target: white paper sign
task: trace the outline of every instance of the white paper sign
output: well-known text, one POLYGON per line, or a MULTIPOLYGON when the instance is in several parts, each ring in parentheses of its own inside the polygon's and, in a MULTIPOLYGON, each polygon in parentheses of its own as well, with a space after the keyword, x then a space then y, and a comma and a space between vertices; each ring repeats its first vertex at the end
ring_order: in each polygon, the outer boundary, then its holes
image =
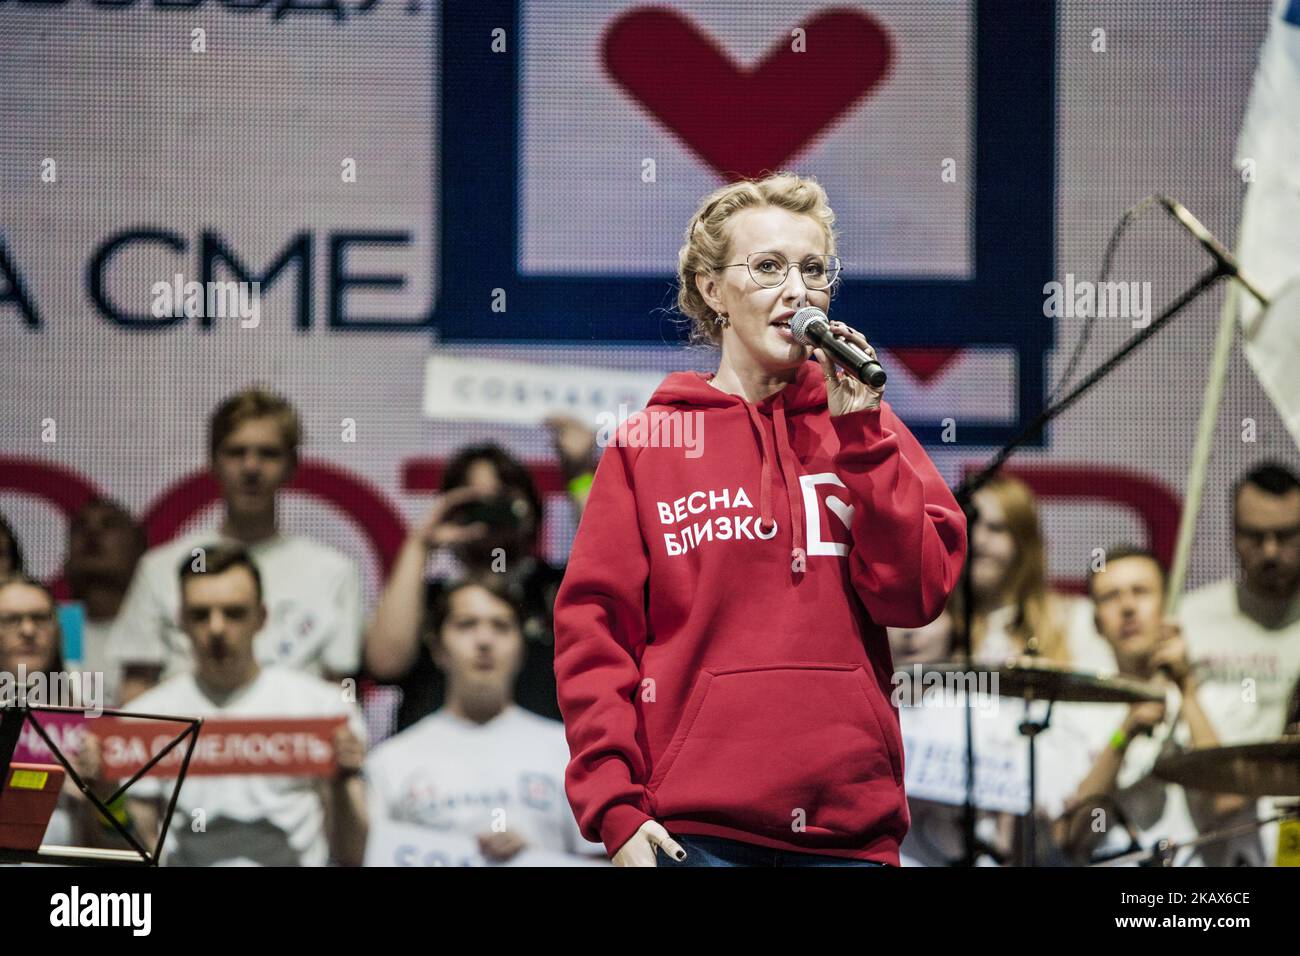
POLYGON ((587 367, 463 358, 436 352, 427 359, 425 374, 424 414, 433 419, 490 421, 535 425, 551 414, 570 414, 594 428, 613 424, 642 409, 664 377, 662 372, 626 372, 587 367))
MULTIPOLYGON (((964 805, 966 781, 966 752, 963 708, 950 706, 940 707, 900 707, 900 721, 905 751, 905 786, 908 797, 952 805, 964 805)), ((976 805, 979 809, 1023 814, 1028 805, 1027 744, 1016 728, 1021 708, 1004 700, 996 713, 980 712, 978 705, 974 714, 976 805)))

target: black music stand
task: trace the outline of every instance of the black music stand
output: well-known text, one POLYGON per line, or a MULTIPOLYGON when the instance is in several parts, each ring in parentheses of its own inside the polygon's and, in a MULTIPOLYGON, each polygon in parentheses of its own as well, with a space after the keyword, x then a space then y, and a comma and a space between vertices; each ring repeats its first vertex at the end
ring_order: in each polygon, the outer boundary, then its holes
POLYGON ((158 721, 188 725, 105 801, 96 795, 54 743, 45 729, 36 718, 37 713, 88 713, 84 708, 52 706, 21 703, 8 704, 0 703, 0 780, 6 779, 23 726, 28 721, 73 782, 99 813, 131 846, 131 851, 82 847, 42 846, 36 851, 0 849, 0 863, 35 863, 73 865, 157 866, 202 724, 202 719, 162 715, 156 715, 106 709, 96 713, 104 716, 158 721), (107 807, 128 791, 130 787, 187 738, 188 744, 162 823, 157 843, 152 853, 143 846, 133 833, 116 818, 107 807))

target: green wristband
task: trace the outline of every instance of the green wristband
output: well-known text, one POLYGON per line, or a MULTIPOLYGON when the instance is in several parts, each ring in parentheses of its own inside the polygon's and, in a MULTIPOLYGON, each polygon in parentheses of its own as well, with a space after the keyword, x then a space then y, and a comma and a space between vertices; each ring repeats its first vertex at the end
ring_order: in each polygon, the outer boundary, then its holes
POLYGON ((1123 752, 1129 740, 1128 734, 1121 728, 1117 730, 1110 739, 1109 746, 1119 752, 1123 752))
POLYGON ((576 498, 589 492, 594 480, 594 473, 589 471, 576 476, 569 481, 567 485, 567 489, 570 496, 576 498))

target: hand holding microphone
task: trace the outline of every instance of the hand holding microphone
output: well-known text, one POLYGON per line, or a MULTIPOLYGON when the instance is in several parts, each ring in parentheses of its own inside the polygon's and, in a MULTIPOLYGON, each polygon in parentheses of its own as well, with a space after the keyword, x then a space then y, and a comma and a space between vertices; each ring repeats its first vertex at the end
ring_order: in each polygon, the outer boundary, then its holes
POLYGON ((822 368, 826 383, 830 415, 836 416, 879 406, 887 376, 877 361, 875 351, 862 334, 840 322, 829 320, 822 310, 810 306, 799 309, 790 321, 791 333, 797 341, 814 346, 813 355, 822 368), (844 373, 837 372, 836 365, 844 369, 844 373))

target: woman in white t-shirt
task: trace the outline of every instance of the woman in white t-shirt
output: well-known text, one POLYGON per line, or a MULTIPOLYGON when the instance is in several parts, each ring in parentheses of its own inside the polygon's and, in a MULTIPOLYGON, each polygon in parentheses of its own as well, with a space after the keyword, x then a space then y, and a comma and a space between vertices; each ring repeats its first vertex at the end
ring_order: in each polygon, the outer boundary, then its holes
POLYGON ((604 859, 604 848, 582 838, 564 792, 564 774, 570 756, 562 724, 519 707, 514 696, 525 653, 519 609, 499 586, 478 579, 451 585, 436 602, 425 641, 432 661, 446 675, 446 696, 442 707, 378 746, 365 762, 370 826, 366 865, 567 865, 604 859))
MULTIPOLYGON (((1001 474, 975 493, 974 500, 978 514, 971 532, 973 559, 971 571, 975 602, 971 630, 972 657, 978 663, 995 664, 1031 652, 1056 665, 1093 670, 1113 670, 1113 657, 1094 629, 1087 600, 1051 590, 1047 584, 1044 546, 1034 495, 1021 480, 1001 474)), ((962 596, 959 588, 950 606, 956 626, 963 626, 962 596)))
MULTIPOLYGON (((1114 654, 1096 632, 1089 600, 1051 590, 1047 584, 1044 546, 1035 498, 1027 485, 1013 477, 1000 474, 974 495, 977 516, 971 530, 973 561, 971 571, 975 602, 971 629, 973 661, 991 667, 1033 651, 1046 663, 1079 670, 1114 672, 1114 654)), ((962 856, 962 806, 911 798, 912 828, 903 847, 905 865, 949 865, 962 856)), ((1011 700, 1001 700, 995 713, 982 715, 975 725, 978 752, 981 738, 986 756, 1015 754, 1024 741, 1017 730, 1025 707, 1011 700)), ((984 846, 983 861, 1011 858, 1014 853, 1016 818, 1009 813, 979 812, 976 834, 984 846)), ((906 707, 900 713, 905 736, 911 727, 964 748, 965 736, 960 710, 948 715, 925 714, 906 707)), ((950 658, 961 651, 960 630, 964 621, 960 588, 950 601, 946 617, 954 631, 950 658)), ((902 631, 890 630, 895 654, 906 645, 902 631)), ((1048 795, 1054 781, 1038 779, 1039 799, 1048 795)), ((1033 708, 1034 719, 1041 719, 1043 706, 1033 708)), ((982 701, 977 708, 992 710, 992 702, 982 701)))

